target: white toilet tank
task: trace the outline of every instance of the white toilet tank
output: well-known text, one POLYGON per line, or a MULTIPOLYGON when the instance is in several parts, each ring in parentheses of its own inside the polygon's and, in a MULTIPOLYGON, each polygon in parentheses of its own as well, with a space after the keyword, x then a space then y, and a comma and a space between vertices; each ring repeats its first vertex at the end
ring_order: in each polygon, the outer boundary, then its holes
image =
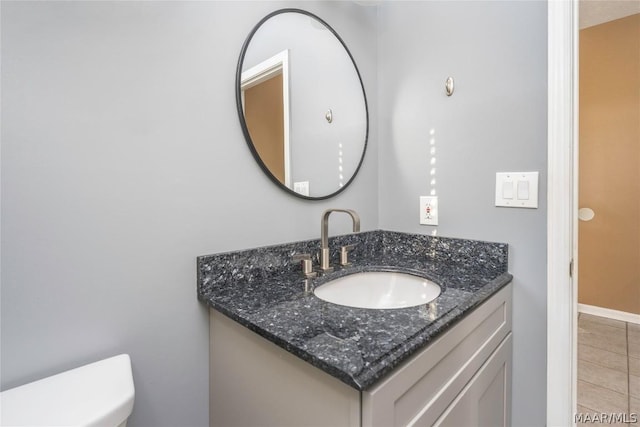
POLYGON ((133 409, 135 391, 133 381, 130 358, 126 353, 74 369, 8 390, 0 392, 0 426, 70 426, 87 427, 91 426, 114 427, 126 426, 126 421, 133 409))

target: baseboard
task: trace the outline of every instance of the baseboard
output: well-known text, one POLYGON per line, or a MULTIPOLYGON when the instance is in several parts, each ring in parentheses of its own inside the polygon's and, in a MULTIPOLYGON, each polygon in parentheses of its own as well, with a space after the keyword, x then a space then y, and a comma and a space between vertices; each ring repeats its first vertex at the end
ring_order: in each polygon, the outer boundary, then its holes
POLYGON ((640 314, 636 314, 600 307, 591 305, 583 304, 578 304, 578 311, 582 313, 594 315, 627 322, 636 324, 640 324, 640 314))

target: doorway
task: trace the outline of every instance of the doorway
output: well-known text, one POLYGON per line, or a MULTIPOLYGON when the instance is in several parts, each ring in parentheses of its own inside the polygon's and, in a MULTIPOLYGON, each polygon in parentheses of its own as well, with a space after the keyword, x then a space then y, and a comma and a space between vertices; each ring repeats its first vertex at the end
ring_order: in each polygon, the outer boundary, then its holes
POLYGON ((245 119, 254 147, 267 168, 283 185, 285 184, 284 137, 284 126, 283 119, 284 115, 282 93, 283 80, 281 72, 252 86, 243 90, 244 108, 245 119))
POLYGON ((621 421, 634 422, 631 415, 640 412, 640 9, 632 4, 590 1, 580 3, 579 58, 579 158, 578 285, 577 414, 616 414, 621 421))
MULTIPOLYGON (((578 261, 577 257, 578 215, 578 154, 578 0, 562 2, 548 2, 548 164, 547 289, 547 426, 575 425, 577 404, 577 317, 578 310, 577 273, 578 261)), ((638 7, 637 2, 624 2, 638 7)))
POLYGON ((241 99, 244 116, 253 146, 264 165, 277 180, 287 187, 291 188, 290 143, 290 110, 289 87, 289 53, 287 49, 272 56, 241 73, 241 99))

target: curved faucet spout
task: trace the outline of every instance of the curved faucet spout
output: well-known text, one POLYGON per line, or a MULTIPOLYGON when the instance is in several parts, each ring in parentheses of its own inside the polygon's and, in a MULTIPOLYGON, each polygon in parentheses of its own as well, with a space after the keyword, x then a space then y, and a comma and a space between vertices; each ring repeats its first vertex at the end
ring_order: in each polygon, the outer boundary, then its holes
POLYGON ((329 264, 328 226, 329 217, 332 212, 341 212, 349 214, 353 222, 353 232, 360 232, 360 218, 356 211, 349 209, 328 209, 322 214, 321 227, 321 238, 320 261, 320 269, 324 271, 329 271, 332 269, 329 264))

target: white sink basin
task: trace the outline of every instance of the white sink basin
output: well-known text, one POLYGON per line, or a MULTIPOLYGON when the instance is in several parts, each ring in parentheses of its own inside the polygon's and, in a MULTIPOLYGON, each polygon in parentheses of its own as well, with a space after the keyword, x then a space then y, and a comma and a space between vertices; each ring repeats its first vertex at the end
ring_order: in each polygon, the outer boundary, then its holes
POLYGON ((426 279, 405 273, 391 272, 365 272, 354 274, 336 279, 320 286, 314 290, 314 294, 319 298, 325 301, 341 305, 360 308, 389 309, 412 307, 428 303, 438 297, 442 289, 436 284, 426 279))

